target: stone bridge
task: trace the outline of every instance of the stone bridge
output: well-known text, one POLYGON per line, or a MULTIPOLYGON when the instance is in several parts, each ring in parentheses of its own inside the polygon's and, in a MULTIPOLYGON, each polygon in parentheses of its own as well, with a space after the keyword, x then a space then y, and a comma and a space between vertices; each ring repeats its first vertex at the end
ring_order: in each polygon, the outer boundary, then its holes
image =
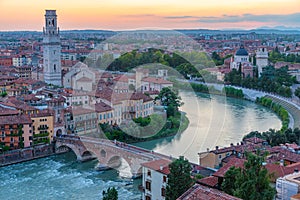
POLYGON ((167 156, 148 150, 124 143, 102 139, 74 136, 62 136, 56 138, 56 143, 55 145, 56 153, 60 153, 65 152, 70 149, 76 154, 78 161, 84 161, 92 159, 97 159, 101 168, 114 168, 118 167, 121 163, 121 159, 123 159, 127 162, 130 167, 131 171, 133 177, 137 177, 141 175, 142 171, 141 166, 142 163, 154 160, 163 158, 164 159, 171 160, 171 158, 167 156))

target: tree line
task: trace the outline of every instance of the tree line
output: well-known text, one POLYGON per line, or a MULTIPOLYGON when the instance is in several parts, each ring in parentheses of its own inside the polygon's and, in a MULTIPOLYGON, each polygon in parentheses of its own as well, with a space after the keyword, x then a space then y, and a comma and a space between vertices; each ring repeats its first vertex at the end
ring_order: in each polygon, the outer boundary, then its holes
POLYGON ((242 78, 241 73, 237 70, 233 69, 232 71, 225 75, 225 79, 224 80, 226 84, 229 84, 248 88, 260 90, 272 93, 275 93, 285 97, 291 97, 292 95, 292 91, 290 87, 292 85, 297 82, 295 77, 288 74, 288 67, 283 67, 279 69, 276 69, 272 66, 267 66, 259 78, 255 77, 248 77, 242 78))
POLYGON ((266 107, 272 110, 278 115, 282 122, 282 126, 281 131, 283 132, 287 130, 289 125, 290 120, 289 119, 289 115, 288 111, 279 104, 274 102, 273 101, 273 100, 267 97, 256 98, 256 103, 257 103, 266 107))

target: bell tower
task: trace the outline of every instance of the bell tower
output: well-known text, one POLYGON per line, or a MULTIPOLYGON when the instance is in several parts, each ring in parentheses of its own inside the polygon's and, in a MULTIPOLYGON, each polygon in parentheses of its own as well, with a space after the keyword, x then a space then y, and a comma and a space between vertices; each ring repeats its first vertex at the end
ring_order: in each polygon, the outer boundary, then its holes
POLYGON ((62 86, 62 81, 61 58, 61 48, 59 28, 57 26, 57 19, 56 10, 46 10, 45 19, 45 26, 43 29, 43 57, 44 77, 44 81, 48 84, 56 85, 58 86, 62 86))

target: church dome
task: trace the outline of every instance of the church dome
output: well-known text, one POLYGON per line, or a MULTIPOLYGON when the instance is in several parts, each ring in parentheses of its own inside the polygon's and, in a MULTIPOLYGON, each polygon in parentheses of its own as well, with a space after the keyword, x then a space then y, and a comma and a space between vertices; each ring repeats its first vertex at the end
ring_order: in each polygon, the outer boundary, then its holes
POLYGON ((238 56, 248 56, 248 53, 245 49, 243 45, 242 45, 239 50, 237 50, 235 55, 238 56))

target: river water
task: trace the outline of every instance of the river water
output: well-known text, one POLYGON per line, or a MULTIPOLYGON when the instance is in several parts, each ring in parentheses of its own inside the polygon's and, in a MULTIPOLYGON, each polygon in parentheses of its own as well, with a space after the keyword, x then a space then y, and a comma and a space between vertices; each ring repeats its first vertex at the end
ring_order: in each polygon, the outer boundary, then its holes
MULTIPOLYGON (((81 163, 76 162, 76 156, 71 152, 66 154, 53 156, 10 166, 6 167, 0 168, 0 199, 32 199, 101 199, 103 190, 113 186, 117 188, 119 195, 119 199, 141 199, 141 194, 137 188, 140 183, 140 180, 131 181, 127 179, 120 178, 129 171, 124 163, 121 167, 121 177, 117 170, 112 170, 101 172, 95 170, 96 161, 81 163)), ((150 149, 168 155, 176 156, 183 155, 191 161, 197 163, 197 153, 208 148, 212 149, 217 145, 221 147, 234 143, 240 142, 243 136, 252 130, 265 131, 271 128, 279 129, 281 125, 280 121, 274 113, 258 105, 247 101, 208 95, 185 92, 180 94, 185 103, 181 108, 187 115, 190 121, 190 124, 186 131, 179 135, 173 137, 135 144, 138 146, 150 149)))

